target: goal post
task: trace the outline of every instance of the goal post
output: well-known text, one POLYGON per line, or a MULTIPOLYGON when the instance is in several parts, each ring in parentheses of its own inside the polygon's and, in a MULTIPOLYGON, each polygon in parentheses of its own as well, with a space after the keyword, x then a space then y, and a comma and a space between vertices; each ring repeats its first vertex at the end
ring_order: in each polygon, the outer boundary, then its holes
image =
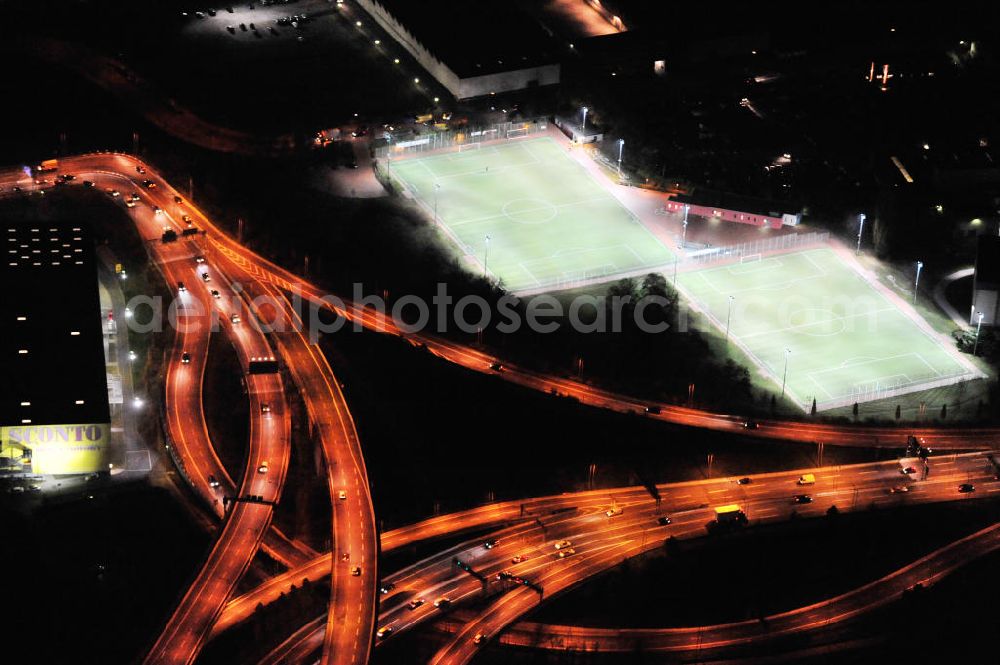
POLYGON ((761 253, 755 253, 753 254, 747 254, 741 255, 740 260, 741 264, 757 262, 761 262, 761 253))
POLYGON ((476 150, 480 149, 482 144, 479 142, 475 142, 471 143, 465 143, 458 146, 460 152, 464 152, 472 150, 476 150))
POLYGON ((513 139, 526 137, 528 134, 528 130, 525 126, 520 128, 512 129, 507 130, 507 139, 513 139))

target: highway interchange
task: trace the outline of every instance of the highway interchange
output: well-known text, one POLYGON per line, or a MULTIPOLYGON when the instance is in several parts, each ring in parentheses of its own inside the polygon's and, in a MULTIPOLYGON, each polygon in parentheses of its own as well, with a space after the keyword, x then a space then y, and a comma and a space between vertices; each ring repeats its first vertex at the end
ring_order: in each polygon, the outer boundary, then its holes
MULTIPOLYGON (((222 523, 215 544, 146 656, 147 663, 193 663, 205 643, 303 579, 331 578, 329 611, 294 634, 262 662, 311 662, 318 651, 324 663, 364 663, 375 645, 427 621, 448 617, 438 625, 450 633, 432 663, 468 663, 485 643, 497 642, 555 649, 573 640, 609 651, 631 649, 636 639, 656 651, 692 649, 692 632, 676 629, 637 635, 624 631, 528 626, 517 622, 541 602, 635 555, 662 546, 665 537, 689 538, 703 535, 715 505, 739 503, 753 521, 783 521, 791 515, 822 516, 835 503, 839 509, 988 497, 1000 490, 992 463, 982 454, 932 456, 933 475, 923 480, 902 475, 896 462, 817 469, 808 504, 792 505, 801 471, 758 475, 746 486, 730 478, 661 485, 658 503, 642 488, 621 488, 495 504, 434 518, 378 536, 361 446, 346 400, 326 359, 295 324, 267 336, 253 323, 257 318, 296 322, 288 294, 297 294, 367 328, 407 338, 413 345, 474 371, 493 374, 494 355, 430 335, 402 333, 388 317, 340 298, 339 305, 322 300, 323 290, 240 246, 143 162, 122 154, 91 154, 62 160, 62 170, 126 197, 136 192, 142 203, 129 211, 168 287, 178 289, 179 325, 166 370, 165 424, 175 461, 194 490, 222 523), (333 518, 330 530, 335 553, 317 553, 303 543, 287 538, 271 525, 274 504, 280 500, 289 461, 291 420, 282 373, 246 374, 251 429, 245 466, 239 479, 231 479, 214 451, 203 413, 202 384, 213 320, 235 348, 245 369, 256 358, 278 357, 302 395, 325 456, 333 518), (483 537, 468 541, 391 574, 378 571, 378 554, 401 546, 485 527, 493 527, 497 545, 487 548, 483 537), (238 596, 234 590, 260 547, 289 569, 250 593, 238 596), (473 598, 486 599, 479 612, 443 612, 473 598), (249 303, 257 296, 269 296, 273 311, 253 311, 249 303), (158 242, 166 227, 180 235, 178 242, 158 242), (968 482, 976 486, 974 494, 958 494, 957 485, 968 482), (469 566, 482 580, 456 566, 456 559, 469 566), (565 540, 573 544, 556 551, 554 544, 565 540), (205 233, 183 235, 192 226, 205 233), (498 573, 509 573, 516 579, 497 579, 498 573), (903 484, 912 491, 891 492, 903 484), (656 521, 669 514, 669 526, 656 521)), ((865 446, 901 446, 905 432, 895 429, 773 421, 747 432, 740 417, 660 404, 648 415, 671 423, 783 440, 865 446)), ((780 619, 791 632, 860 613, 917 582, 937 579, 927 566, 963 561, 993 550, 996 530, 980 535, 885 581, 878 595, 863 589, 780 619)), ((505 363, 502 379, 536 390, 573 397, 582 403, 618 411, 643 412, 649 404, 562 377, 546 375, 505 363)), ((991 449, 997 429, 926 429, 913 432, 938 451, 991 449)), ((753 626, 733 624, 705 628, 718 646, 756 639, 753 626)), ((0 190, 7 195, 15 185, 28 192, 41 187, 18 170, 0 172, 0 190)))

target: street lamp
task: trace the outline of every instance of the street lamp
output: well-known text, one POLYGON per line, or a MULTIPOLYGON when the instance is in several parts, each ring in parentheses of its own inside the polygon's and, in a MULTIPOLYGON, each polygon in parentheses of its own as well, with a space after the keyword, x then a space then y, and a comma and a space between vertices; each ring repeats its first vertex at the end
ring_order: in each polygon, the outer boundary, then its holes
POLYGON ((976 356, 977 354, 981 328, 982 322, 985 314, 981 311, 977 313, 977 329, 973 355, 976 356))
POLYGON ((582 108, 583 120, 581 125, 581 129, 585 132, 587 114, 589 110, 588 106, 583 106, 582 108))
POLYGON ((914 291, 913 299, 914 305, 916 301, 920 275, 923 267, 923 262, 918 260, 916 263, 916 273, 914 291))
POLYGON ((621 176, 621 169, 623 152, 624 140, 620 138, 618 141, 619 148, 618 163, 618 175, 621 176))
POLYGON ((866 216, 864 213, 859 213, 859 228, 857 237, 857 241, 856 254, 860 254, 860 247, 862 239, 863 229, 866 216))
POLYGON ((781 397, 784 397, 786 385, 788 364, 788 360, 791 350, 787 348, 785 350, 784 363, 784 367, 782 384, 781 397))
POLYGON ((728 345, 728 340, 730 328, 732 306, 735 296, 729 294, 728 299, 728 307, 725 340, 728 345))

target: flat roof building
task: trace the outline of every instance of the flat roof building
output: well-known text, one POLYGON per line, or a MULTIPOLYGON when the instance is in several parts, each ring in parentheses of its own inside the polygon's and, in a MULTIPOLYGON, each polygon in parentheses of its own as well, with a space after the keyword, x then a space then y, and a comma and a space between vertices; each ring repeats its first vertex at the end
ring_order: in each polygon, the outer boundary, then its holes
POLYGON ((110 419, 101 314, 93 239, 84 225, 61 222, 2 223, 3 252, 0 280, 5 291, 0 316, 3 334, 0 338, 0 366, 6 377, 0 384, 0 471, 20 471, 42 474, 92 473, 106 468, 110 431, 110 419))
POLYGON ((558 43, 544 31, 535 19, 515 6, 453 0, 438 0, 433 3, 421 3, 410 0, 359 0, 359 5, 457 99, 466 99, 539 86, 558 84, 560 77, 558 43))

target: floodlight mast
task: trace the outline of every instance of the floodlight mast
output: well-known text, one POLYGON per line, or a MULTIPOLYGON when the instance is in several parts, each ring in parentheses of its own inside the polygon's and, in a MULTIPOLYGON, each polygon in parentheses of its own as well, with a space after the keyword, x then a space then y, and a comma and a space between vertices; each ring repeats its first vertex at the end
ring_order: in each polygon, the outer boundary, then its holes
POLYGON ((682 251, 686 244, 686 233, 688 225, 688 218, 690 207, 690 205, 686 204, 684 206, 684 214, 682 223, 683 225, 681 247, 682 251))
POLYGON ((980 338, 981 327, 984 316, 984 312, 980 311, 977 314, 977 326, 976 337, 974 347, 973 355, 976 356, 978 351, 978 346, 980 338))
POLYGON ((624 139, 620 138, 618 141, 619 150, 618 161, 618 175, 621 176, 621 172, 622 162, 623 153, 624 139))
POLYGON ((914 290, 913 299, 914 305, 916 302, 919 282, 921 271, 924 265, 923 262, 918 260, 916 263, 916 273, 914 290))
POLYGON ((484 262, 484 276, 488 279, 489 275, 488 270, 488 259, 489 245, 491 238, 491 236, 487 234, 485 237, 484 262))
POLYGON ((867 216, 863 213, 859 213, 859 228, 857 237, 857 241, 856 254, 860 254, 860 248, 861 244, 864 225, 867 216))
POLYGON ((728 299, 728 306, 726 328, 725 337, 725 341, 728 345, 728 340, 730 329, 731 318, 732 310, 732 305, 735 299, 735 296, 729 294, 728 299))
POLYGON ((784 358, 784 367, 782 384, 781 397, 783 398, 785 393, 787 376, 788 366, 788 360, 791 350, 786 347, 784 358))
POLYGON ((587 116, 589 109, 587 106, 582 106, 582 121, 581 128, 584 134, 586 133, 586 122, 587 116))

